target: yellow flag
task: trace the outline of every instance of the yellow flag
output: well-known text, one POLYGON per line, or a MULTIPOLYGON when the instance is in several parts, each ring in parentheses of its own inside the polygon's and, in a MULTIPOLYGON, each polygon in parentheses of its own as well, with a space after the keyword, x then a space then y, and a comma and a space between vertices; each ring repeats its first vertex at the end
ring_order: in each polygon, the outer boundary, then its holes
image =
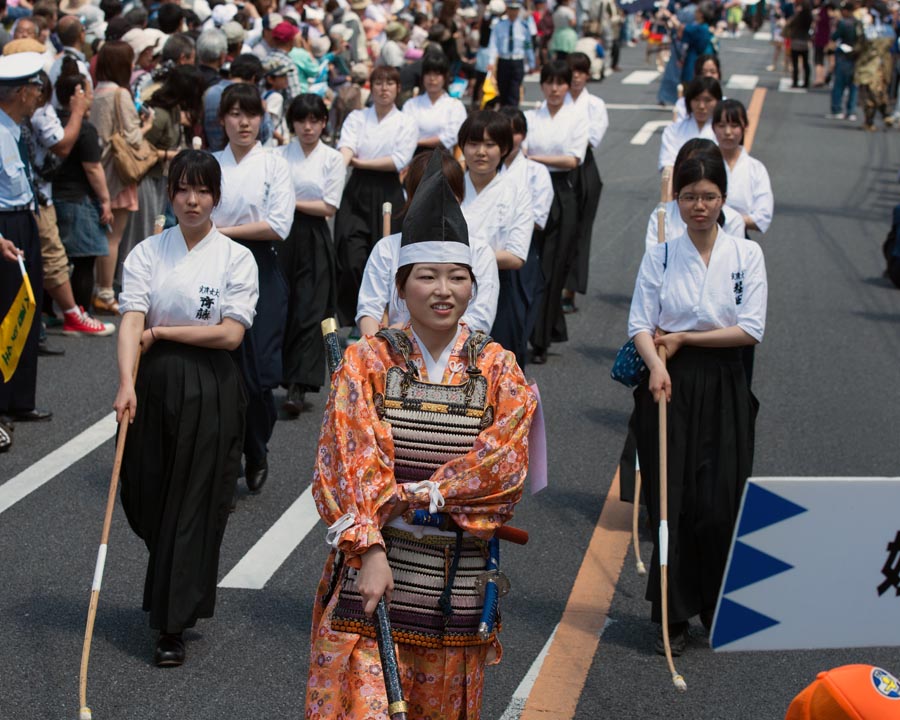
POLYGON ((4 382, 9 382, 16 370, 33 321, 35 310, 35 305, 26 276, 23 280, 20 288, 6 316, 0 325, 0 370, 4 382))

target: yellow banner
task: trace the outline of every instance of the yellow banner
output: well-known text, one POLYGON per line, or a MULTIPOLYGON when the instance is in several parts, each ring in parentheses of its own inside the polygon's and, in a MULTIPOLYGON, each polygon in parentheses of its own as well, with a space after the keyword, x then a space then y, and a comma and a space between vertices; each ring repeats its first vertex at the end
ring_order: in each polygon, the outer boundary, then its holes
POLYGON ((33 321, 35 310, 35 302, 29 298, 27 280, 23 277, 23 281, 15 299, 6 316, 0 325, 0 370, 4 382, 8 382, 15 372, 33 321))

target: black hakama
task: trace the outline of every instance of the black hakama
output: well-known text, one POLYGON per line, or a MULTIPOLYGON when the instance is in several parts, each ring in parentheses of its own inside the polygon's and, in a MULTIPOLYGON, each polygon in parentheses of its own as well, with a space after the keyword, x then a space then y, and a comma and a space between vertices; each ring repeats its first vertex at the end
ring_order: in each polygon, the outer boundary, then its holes
POLYGON ((247 394, 246 427, 244 451, 249 464, 257 468, 264 464, 267 456, 267 445, 278 417, 272 390, 280 384, 282 379, 282 349, 287 315, 288 289, 273 242, 239 242, 251 251, 258 266, 259 297, 252 327, 245 332, 242 343, 232 354, 242 376, 247 394))
POLYGON ((533 329, 538 307, 543 291, 543 278, 538 247, 540 241, 538 237, 539 231, 535 231, 532 237, 526 262, 519 270, 499 270, 499 293, 495 321, 490 333, 491 337, 506 349, 514 353, 519 367, 524 369, 526 365, 528 337, 533 329))
POLYGON ((334 315, 336 311, 336 297, 335 260, 332 238, 325 218, 299 212, 295 212, 291 233, 281 248, 279 258, 289 291, 289 297, 283 351, 283 372, 282 383, 289 386, 295 384, 302 386, 305 391, 318 391, 324 382, 326 369, 325 354, 320 325, 321 321, 334 315))
POLYGON ((126 443, 121 473, 121 497, 126 516, 134 532, 143 539, 150 553, 144 589, 143 610, 150 612, 150 627, 165 633, 177 633, 194 626, 198 618, 212 617, 215 603, 219 553, 240 468, 246 402, 239 375, 229 352, 158 340, 142 359, 136 383, 137 411, 126 443))
POLYGON ((335 217, 335 251, 337 263, 337 275, 339 282, 337 295, 339 319, 342 325, 349 326, 355 323, 358 295, 366 263, 372 249, 383 234, 383 204, 390 201, 394 215, 403 207, 405 200, 398 173, 367 170, 354 169, 344 191, 340 206, 335 217))
POLYGON ((554 196, 547 222, 538 248, 544 280, 543 293, 530 343, 534 348, 545 351, 554 342, 567 341, 566 323, 562 308, 561 295, 566 283, 566 277, 572 245, 575 241, 577 204, 574 187, 575 171, 550 173, 554 189, 554 196))
POLYGON ((594 223, 599 205, 603 184, 590 146, 588 146, 585 159, 576 171, 576 179, 575 186, 577 206, 577 219, 576 242, 572 245, 570 265, 567 274, 566 289, 582 294, 587 293, 591 242, 594 223))
MULTIPOLYGON (((748 388, 739 348, 715 349, 684 347, 667 363, 672 383, 672 399, 668 407, 668 431, 669 623, 685 621, 703 611, 713 612, 717 601, 744 486, 752 471, 755 421, 759 404, 748 388)), ((654 533, 654 547, 646 596, 653 604, 652 621, 661 622, 658 544, 655 533, 659 525, 659 499, 658 408, 644 380, 634 391, 636 436, 643 482, 643 490, 654 533)))
MULTIPOLYGON (((0 413, 34 410, 35 406, 35 397, 37 377, 38 347, 41 321, 40 308, 43 277, 40 242, 37 227, 32 213, 27 210, 12 212, 0 212, 0 235, 11 241, 24 252, 24 262, 37 303, 32 324, 21 354, 16 371, 10 380, 4 383, 0 376, 0 413)), ((9 262, 0 258, 0 323, 5 318, 21 288, 23 280, 18 262, 9 262)))

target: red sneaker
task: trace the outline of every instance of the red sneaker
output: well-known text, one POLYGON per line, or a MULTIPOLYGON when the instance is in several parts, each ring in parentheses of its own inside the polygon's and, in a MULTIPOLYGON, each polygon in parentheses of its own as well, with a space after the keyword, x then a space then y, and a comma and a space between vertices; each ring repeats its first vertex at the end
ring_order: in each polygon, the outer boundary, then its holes
POLYGON ((115 325, 111 323, 105 323, 98 320, 85 313, 81 306, 78 313, 64 313, 64 321, 62 331, 63 335, 72 336, 88 335, 99 336, 108 336, 115 332, 115 325))

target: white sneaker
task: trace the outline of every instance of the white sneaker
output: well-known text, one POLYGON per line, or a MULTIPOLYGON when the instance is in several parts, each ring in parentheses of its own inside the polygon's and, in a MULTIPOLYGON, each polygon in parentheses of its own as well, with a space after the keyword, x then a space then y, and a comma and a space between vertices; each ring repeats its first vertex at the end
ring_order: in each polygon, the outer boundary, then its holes
POLYGON ((846 119, 845 114, 843 113, 830 113, 825 116, 826 119, 842 120, 846 119))
POLYGON ((851 122, 855 122, 858 121, 858 116, 855 114, 850 114, 846 119, 851 122))

